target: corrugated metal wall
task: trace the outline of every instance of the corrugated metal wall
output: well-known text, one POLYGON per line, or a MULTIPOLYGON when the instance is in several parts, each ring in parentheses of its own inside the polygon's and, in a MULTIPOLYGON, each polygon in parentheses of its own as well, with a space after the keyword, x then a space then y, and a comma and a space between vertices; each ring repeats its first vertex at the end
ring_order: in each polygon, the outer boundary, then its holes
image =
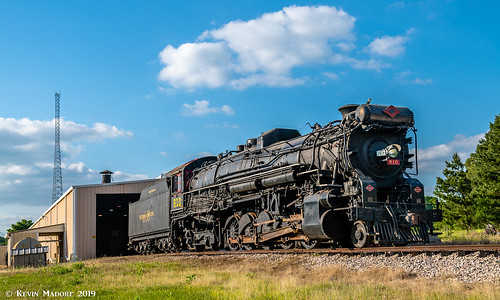
POLYGON ((3 246, 0 246, 0 266, 2 266, 6 265, 5 260, 5 256, 7 253, 7 245, 3 246))
MULTIPOLYGON (((74 243, 73 234, 73 199, 74 191, 72 186, 49 210, 36 221, 32 228, 36 228, 60 224, 65 224, 64 241, 62 244, 64 256, 68 261, 73 253, 73 241, 74 243)), ((58 257, 57 246, 56 242, 49 242, 47 243, 43 243, 44 246, 49 246, 49 252, 46 258, 56 261, 58 257)), ((39 242, 53 240, 57 237, 52 236, 50 237, 40 237, 39 242)))
MULTIPOLYGON (((62 198, 48 209, 31 228, 36 228, 60 224, 64 224, 65 228, 64 232, 63 253, 67 260, 78 259, 88 259, 96 257, 96 194, 122 194, 139 193, 145 188, 151 185, 156 179, 140 181, 97 185, 76 186, 72 187, 64 194, 62 198)), ((50 248, 47 257, 55 261, 57 258, 57 243, 54 242, 42 243, 50 248)), ((55 236, 48 237, 42 236, 39 237, 32 233, 25 236, 37 239, 41 242, 55 239, 55 236)), ((26 237, 18 239, 21 235, 16 235, 16 241, 13 240, 13 245, 26 237)))
POLYGON ((98 185, 83 187, 75 187, 76 193, 76 253, 78 259, 90 259, 96 257, 96 194, 124 194, 139 193, 145 188, 151 185, 156 180, 147 180, 149 181, 133 182, 121 184, 112 184, 98 185))

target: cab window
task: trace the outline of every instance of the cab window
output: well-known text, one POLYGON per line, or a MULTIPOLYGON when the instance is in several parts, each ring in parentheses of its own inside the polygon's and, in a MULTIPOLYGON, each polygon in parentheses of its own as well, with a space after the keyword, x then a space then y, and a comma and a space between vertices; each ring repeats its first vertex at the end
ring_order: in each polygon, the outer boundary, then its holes
POLYGON ((181 173, 177 174, 172 177, 172 193, 175 194, 180 193, 182 190, 182 186, 181 173))
POLYGON ((185 173, 185 177, 184 175, 185 181, 185 191, 186 193, 189 189, 189 182, 193 175, 193 172, 189 170, 186 170, 185 173))

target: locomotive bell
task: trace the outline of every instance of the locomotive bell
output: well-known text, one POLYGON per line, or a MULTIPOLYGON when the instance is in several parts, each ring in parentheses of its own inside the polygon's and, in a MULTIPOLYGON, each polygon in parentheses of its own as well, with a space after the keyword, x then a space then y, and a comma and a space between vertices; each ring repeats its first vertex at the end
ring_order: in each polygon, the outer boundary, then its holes
POLYGON ((356 109, 355 116, 356 118, 359 122, 364 123, 369 119, 369 115, 370 113, 367 107, 363 105, 361 105, 356 109))

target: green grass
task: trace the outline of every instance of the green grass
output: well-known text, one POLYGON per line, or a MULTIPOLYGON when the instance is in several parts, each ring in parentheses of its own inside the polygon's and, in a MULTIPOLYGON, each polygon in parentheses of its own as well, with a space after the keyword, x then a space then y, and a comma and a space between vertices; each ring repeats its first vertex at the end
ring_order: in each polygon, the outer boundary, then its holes
POLYGON ((4 297, 6 291, 38 291, 41 296, 43 290, 68 292, 72 291, 76 297, 78 291, 95 291, 96 299, 337 299, 500 299, 499 283, 483 283, 467 284, 448 278, 428 279, 416 278, 414 274, 394 269, 377 269, 356 272, 336 266, 325 267, 320 269, 308 269, 299 264, 296 258, 286 258, 282 261, 271 263, 256 259, 248 259, 242 256, 200 257, 176 257, 160 255, 97 259, 81 262, 63 264, 34 269, 5 270, 0 272, 0 299, 4 297))
POLYGON ((484 229, 473 229, 468 232, 465 230, 443 230, 442 234, 438 236, 441 240, 442 243, 449 244, 500 244, 500 235, 486 234, 484 229))

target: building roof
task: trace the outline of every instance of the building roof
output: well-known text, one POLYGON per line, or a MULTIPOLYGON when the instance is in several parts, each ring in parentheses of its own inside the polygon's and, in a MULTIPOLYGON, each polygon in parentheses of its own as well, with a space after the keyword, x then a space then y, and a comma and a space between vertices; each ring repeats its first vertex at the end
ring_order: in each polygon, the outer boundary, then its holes
POLYGON ((66 192, 61 195, 58 200, 53 203, 49 207, 33 224, 30 228, 30 229, 35 225, 54 207, 72 191, 76 189, 83 188, 103 187, 106 186, 106 187, 119 185, 134 184, 136 183, 151 182, 158 180, 159 179, 146 179, 142 180, 118 182, 103 184, 96 184, 80 185, 76 185, 72 186, 66 190, 66 192))

